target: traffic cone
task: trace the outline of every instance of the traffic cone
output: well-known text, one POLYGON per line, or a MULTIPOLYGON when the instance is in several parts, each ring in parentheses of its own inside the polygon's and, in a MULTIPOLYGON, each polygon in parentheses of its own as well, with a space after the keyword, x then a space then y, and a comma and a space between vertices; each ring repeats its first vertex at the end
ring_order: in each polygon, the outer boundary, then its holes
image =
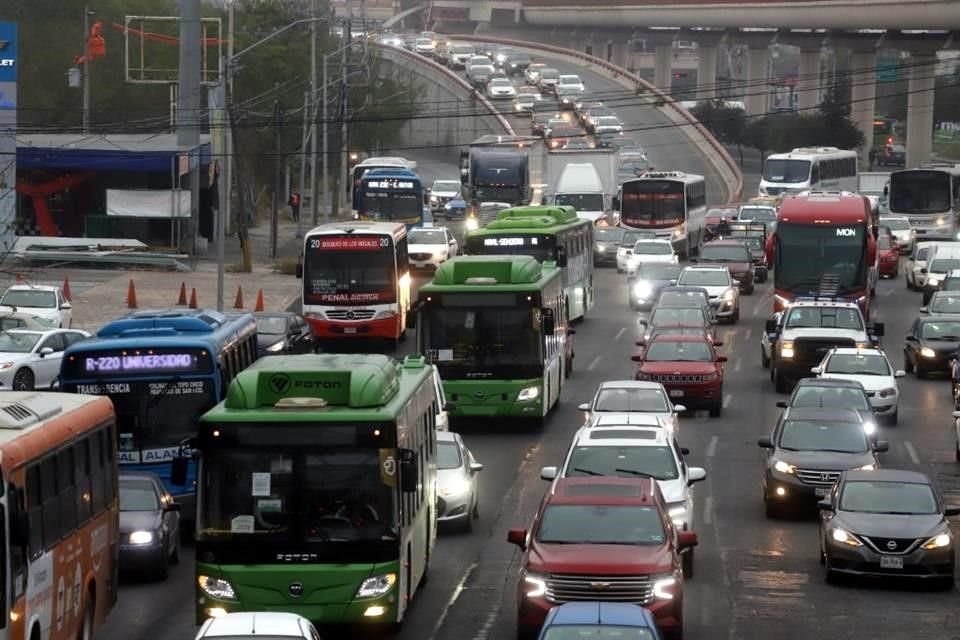
POLYGON ((234 305, 233 309, 242 310, 244 307, 243 300, 242 287, 238 285, 238 288, 236 296, 234 305))
POLYGON ((182 281, 178 299, 176 303, 177 306, 182 306, 187 305, 187 297, 186 293, 185 282, 182 281))
POLYGON ((64 297, 67 301, 72 302, 72 295, 71 291, 68 277, 65 277, 62 289, 64 297))
POLYGON ((261 288, 258 292, 256 303, 254 310, 256 312, 264 312, 264 306, 263 291, 261 288))
POLYGON ((129 282, 127 297, 127 304, 128 308, 132 309, 136 309, 137 307, 136 291, 135 290, 134 280, 131 278, 129 282))
POLYGON ((197 297, 197 293, 195 288, 192 288, 191 293, 189 305, 189 309, 198 309, 197 297))

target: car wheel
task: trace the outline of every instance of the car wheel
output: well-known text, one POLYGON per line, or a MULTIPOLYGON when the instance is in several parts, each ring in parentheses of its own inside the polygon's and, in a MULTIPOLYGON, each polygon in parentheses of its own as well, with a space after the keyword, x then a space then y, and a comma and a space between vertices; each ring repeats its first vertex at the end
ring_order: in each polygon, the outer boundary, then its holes
POLYGON ((13 379, 12 386, 13 390, 18 391, 24 391, 33 390, 35 385, 35 374, 28 368, 23 368, 17 371, 13 379))
POLYGON ((752 283, 744 292, 747 295, 751 295, 754 293, 755 287, 752 283))
POLYGON ((781 510, 779 505, 769 499, 765 498, 764 502, 765 510, 765 515, 767 519, 777 519, 781 517, 781 510))
POLYGON ((770 367, 770 359, 765 352, 761 346, 761 363, 762 367, 766 369, 770 367))
POLYGON ((925 367, 919 362, 915 365, 915 372, 918 379, 924 379, 928 377, 928 373, 925 367))
POLYGON ((734 324, 738 322, 740 318, 740 309, 739 304, 738 304, 734 311, 733 315, 731 319, 731 324, 734 324))
POLYGON ((825 562, 825 581, 827 584, 834 585, 838 584, 839 580, 839 576, 836 572, 829 568, 829 561, 828 558, 825 562))
POLYGON ((682 555, 682 567, 683 577, 686 579, 690 579, 694 577, 694 549, 689 547, 682 555))
POLYGON ((820 536, 819 551, 819 562, 821 566, 826 566, 826 559, 824 539, 822 532, 820 536))
POLYGON ((904 350, 904 369, 906 373, 913 373, 914 369, 913 363, 910 358, 907 352, 904 350))
POLYGON ((960 438, 958 438, 955 448, 955 458, 959 463, 960 461, 960 438))
POLYGON ((951 576, 941 578, 938 582, 937 585, 941 590, 946 591, 950 591, 954 590, 955 578, 952 574, 951 576))
POLYGON ((905 284, 907 289, 912 291, 913 289, 914 291, 914 287, 911 283, 908 275, 906 273, 905 275, 905 284))

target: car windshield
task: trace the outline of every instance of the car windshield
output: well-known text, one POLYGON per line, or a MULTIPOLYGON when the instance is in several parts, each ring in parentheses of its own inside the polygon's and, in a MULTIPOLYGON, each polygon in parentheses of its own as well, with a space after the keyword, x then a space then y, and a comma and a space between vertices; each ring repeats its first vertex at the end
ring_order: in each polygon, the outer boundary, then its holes
POLYGON ((495 78, 490 81, 490 86, 495 87, 502 87, 500 86, 508 87, 512 87, 512 83, 508 79, 504 78, 495 78))
POLYGON ((287 318, 282 316, 257 317, 257 332, 263 334, 282 334, 286 332, 288 323, 287 318))
POLYGON ((0 333, 0 352, 9 353, 29 353, 31 351, 42 336, 42 334, 37 333, 15 332, 6 332, 0 333))
POLYGON ((731 218, 736 218, 738 213, 738 208, 712 208, 707 211, 706 218, 720 218, 724 217, 731 218))
POLYGON ((643 360, 650 361, 679 361, 702 362, 713 362, 713 356, 710 348, 705 342, 697 341, 679 341, 657 340, 646 349, 643 360))
POLYGON ((601 242, 619 243, 622 239, 625 233, 623 229, 616 227, 601 227, 594 230, 594 237, 596 241, 601 242))
POLYGON ((960 321, 948 321, 944 322, 936 321, 922 323, 922 338, 929 340, 960 341, 960 321))
POLYGON ((805 182, 809 179, 811 162, 808 160, 786 159, 768 159, 764 165, 762 177, 766 181, 778 183, 800 183, 805 182))
POLYGON ((665 445, 658 446, 578 446, 574 448, 566 468, 566 476, 571 477, 582 477, 599 475, 624 477, 651 476, 659 480, 673 480, 679 477, 676 460, 670 447, 665 445))
POLYGON ((726 270, 712 269, 686 269, 681 274, 678 280, 678 285, 701 286, 730 286, 730 278, 729 274, 726 270))
POLYGON ((519 102, 536 101, 538 97, 537 94, 527 93, 519 93, 517 96, 517 101, 519 102))
POLYGON ((157 511, 159 507, 157 492, 154 483, 148 479, 134 478, 126 478, 122 476, 118 480, 119 488, 119 505, 120 511, 130 512, 135 511, 157 511))
POLYGON ((742 220, 761 221, 761 222, 774 221, 776 220, 776 213, 774 209, 766 207, 742 207, 739 212, 738 218, 742 220))
POLYGON ((886 226, 894 231, 903 230, 909 230, 911 226, 908 219, 904 218, 888 218, 880 217, 880 224, 886 226))
POLYGON ((592 411, 609 412, 645 412, 664 413, 670 411, 663 391, 659 388, 612 388, 610 389, 601 389, 598 393, 593 405, 592 411))
POLYGON ((651 316, 651 325, 656 326, 705 325, 706 321, 701 308, 695 307, 686 308, 666 307, 656 308, 651 316))
POLYGON ((541 68, 539 72, 540 78, 546 80, 557 80, 559 76, 559 72, 555 69, 549 68, 541 68))
POLYGON ((650 263, 642 263, 638 268, 636 277, 640 280, 660 280, 664 281, 677 279, 682 269, 682 265, 648 262, 650 263))
POLYGON ((687 292, 673 290, 675 291, 662 291, 656 305, 671 306, 704 306, 709 304, 707 296, 702 292, 687 292))
POLYGON ((408 244, 412 245, 417 244, 445 244, 447 241, 444 231, 436 229, 412 229, 408 234, 408 244))
POLYGON ((916 259, 918 261, 923 261, 927 260, 929 254, 930 248, 928 247, 917 248, 917 252, 916 259))
POLYGON ((601 116, 595 119, 596 125, 601 126, 619 126, 621 121, 615 116, 601 116))
POLYGON ((446 180, 441 181, 439 180, 433 183, 431 190, 435 192, 459 192, 461 185, 458 181, 446 180))
POLYGON ((742 246, 720 245, 708 245, 703 246, 700 252, 700 260, 704 262, 714 261, 719 262, 750 262, 751 258, 747 249, 742 246))
POLYGON ((960 296, 954 295, 946 295, 935 293, 928 308, 930 312, 941 313, 960 313, 960 296))
POLYGON ((784 424, 780 437, 779 446, 783 449, 801 451, 829 451, 845 453, 861 453, 869 451, 869 444, 862 424, 858 422, 825 422, 802 420, 787 420, 784 424))
POLYGON ((792 407, 825 408, 834 408, 849 409, 861 411, 871 411, 869 402, 863 390, 855 387, 824 386, 816 385, 802 385, 797 387, 790 405, 792 407))
POLYGON ((547 544, 596 544, 663 545, 667 540, 660 514, 655 507, 624 505, 564 505, 556 504, 547 506, 543 513, 537 532, 537 541, 547 544))
POLYGON ((846 511, 887 514, 931 515, 940 513, 938 502, 931 487, 926 484, 911 482, 879 481, 852 481, 844 483, 840 499, 840 509, 846 511))
POLYGON ((826 373, 861 375, 870 375, 887 376, 891 375, 890 367, 885 357, 878 354, 862 353, 858 354, 836 354, 830 357, 825 368, 826 373))
POLYGON ((454 442, 439 441, 437 444, 437 470, 454 469, 461 467, 462 463, 459 446, 454 442))
POLYGON ((665 242, 653 242, 639 241, 634 244, 633 251, 634 254, 663 255, 671 255, 673 252, 671 245, 665 242))
POLYGON ((623 236, 621 243, 622 246, 633 247, 637 240, 651 239, 655 238, 655 232, 651 231, 626 231, 623 236))
POLYGON ((614 112, 609 107, 603 106, 600 106, 589 109, 589 118, 594 119, 601 117, 609 116, 613 116, 614 112))
POLYGON ((0 305, 19 307, 55 309, 57 305, 55 292, 51 291, 23 289, 7 290, 0 301, 0 305))
POLYGON ((889 250, 897 247, 895 240, 891 235, 883 234, 878 236, 877 241, 877 245, 880 250, 889 250))
POLYGON ((586 624, 563 624, 559 625, 552 625, 545 630, 542 640, 657 640, 652 631, 644 627, 586 624))
MULTIPOLYGON (((935 258, 931 261, 929 268, 929 272, 946 273, 954 269, 960 269, 960 259, 949 259, 943 258, 939 259, 935 258)), ((3 304, 8 304, 4 302, 3 304)))
POLYGON ((791 310, 786 321, 786 328, 834 328, 859 331, 863 329, 862 319, 858 310, 850 308, 822 307, 796 307, 791 310))

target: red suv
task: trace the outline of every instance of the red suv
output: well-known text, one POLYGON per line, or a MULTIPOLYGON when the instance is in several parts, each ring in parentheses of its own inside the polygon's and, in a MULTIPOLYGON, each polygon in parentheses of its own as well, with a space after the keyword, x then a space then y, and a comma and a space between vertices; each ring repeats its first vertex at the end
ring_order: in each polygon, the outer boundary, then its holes
POLYGON ((683 635, 683 577, 680 551, 697 545, 697 534, 675 530, 656 480, 651 478, 580 477, 559 479, 545 496, 530 530, 510 529, 507 540, 524 550, 517 594, 518 602, 517 638, 534 637, 552 607, 573 601, 605 601, 637 604, 649 609, 667 638, 681 640, 683 635))
POLYGON ((899 246, 895 238, 887 228, 882 228, 878 234, 877 245, 879 268, 879 276, 884 277, 897 278, 900 255, 899 246))
POLYGON ((666 330, 662 333, 656 334, 648 341, 636 343, 643 349, 631 359, 639 364, 635 379, 662 383, 673 402, 682 404, 689 409, 708 409, 712 417, 720 416, 722 409, 722 388, 726 356, 720 355, 715 348, 723 343, 714 341, 703 332, 688 331, 683 333, 666 330))

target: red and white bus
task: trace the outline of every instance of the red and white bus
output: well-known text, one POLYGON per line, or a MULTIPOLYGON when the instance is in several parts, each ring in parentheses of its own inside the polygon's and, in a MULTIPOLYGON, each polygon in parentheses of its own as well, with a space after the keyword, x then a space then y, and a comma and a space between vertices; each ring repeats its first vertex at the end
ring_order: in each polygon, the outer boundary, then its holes
POLYGON ((115 413, 108 397, 46 392, 5 392, 0 399, 0 477, 4 485, 0 501, 0 529, 4 558, 0 621, 0 637, 4 640, 89 640, 106 619, 117 598, 118 511, 115 413))
POLYGON ((847 192, 813 192, 785 198, 780 205, 775 232, 769 236, 766 244, 767 264, 774 267, 774 311, 780 311, 797 297, 823 296, 856 301, 868 319, 871 289, 875 281, 876 251, 875 229, 877 224, 868 197, 847 192))
POLYGON ((305 235, 302 263, 298 268, 298 275, 303 278, 302 297, 303 314, 319 339, 379 338, 399 340, 404 334, 411 303, 406 224, 398 223, 353 222, 327 224, 315 228, 305 235))

